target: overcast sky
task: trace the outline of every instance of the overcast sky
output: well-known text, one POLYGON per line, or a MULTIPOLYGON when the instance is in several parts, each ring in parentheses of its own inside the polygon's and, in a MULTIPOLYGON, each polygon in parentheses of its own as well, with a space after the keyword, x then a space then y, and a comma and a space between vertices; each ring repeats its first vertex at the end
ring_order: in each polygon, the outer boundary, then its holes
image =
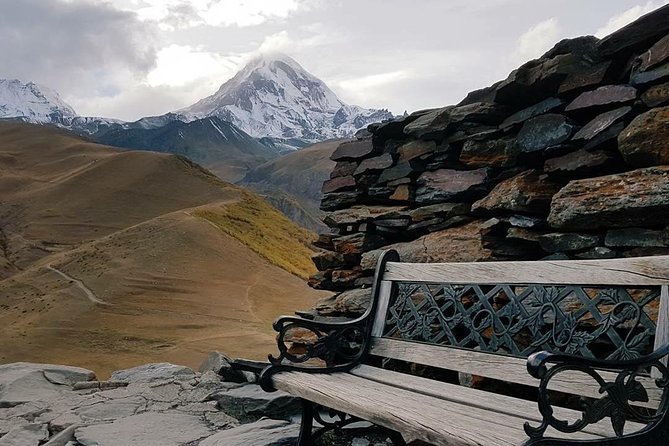
POLYGON ((456 103, 471 90, 490 85, 527 60, 538 57, 560 39, 590 34, 601 37, 669 1, 659 0, 246 0, 0 0, 0 77, 38 82, 56 90, 80 115, 113 117, 128 120, 165 113, 188 105, 212 93, 258 52, 281 51, 291 56, 313 74, 325 81, 345 102, 368 107, 387 108, 396 113, 456 103))

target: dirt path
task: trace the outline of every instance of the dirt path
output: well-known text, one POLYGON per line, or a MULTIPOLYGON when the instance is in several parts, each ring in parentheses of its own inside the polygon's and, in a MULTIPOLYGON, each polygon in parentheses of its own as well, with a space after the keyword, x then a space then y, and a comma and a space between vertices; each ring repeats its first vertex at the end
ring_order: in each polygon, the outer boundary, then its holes
POLYGON ((94 303, 98 304, 107 305, 111 305, 101 299, 89 288, 80 280, 77 279, 50 265, 46 265, 48 269, 58 274, 67 280, 73 283, 84 292, 89 300, 94 303))

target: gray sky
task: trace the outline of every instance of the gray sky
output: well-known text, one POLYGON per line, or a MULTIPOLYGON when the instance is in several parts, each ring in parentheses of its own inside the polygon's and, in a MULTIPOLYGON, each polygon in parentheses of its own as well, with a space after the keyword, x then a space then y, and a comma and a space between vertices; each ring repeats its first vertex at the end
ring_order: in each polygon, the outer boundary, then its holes
POLYGON ((129 120, 165 113, 188 105, 212 93, 250 58, 260 52, 281 51, 293 57, 313 74, 325 81, 345 102, 369 107, 388 108, 395 113, 456 103, 468 92, 494 83, 523 62, 541 55, 560 39, 588 34, 603 36, 643 14, 669 2, 661 0, 358 0, 0 0, 0 77, 39 82, 54 89, 82 115, 113 117, 129 120))

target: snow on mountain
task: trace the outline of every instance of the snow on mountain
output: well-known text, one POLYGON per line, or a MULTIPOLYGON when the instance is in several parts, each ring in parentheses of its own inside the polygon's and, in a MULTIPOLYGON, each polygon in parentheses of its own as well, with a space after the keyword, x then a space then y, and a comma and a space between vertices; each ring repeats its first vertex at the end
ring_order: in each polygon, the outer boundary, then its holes
POLYGON ((74 118, 76 114, 73 108, 62 100, 56 92, 44 86, 31 82, 25 84, 15 79, 0 79, 0 118, 17 118, 34 123, 50 123, 66 118, 74 118))
POLYGON ((253 136, 289 139, 296 138, 308 141, 316 141, 349 136, 359 129, 369 124, 394 117, 388 110, 374 110, 346 104, 319 79, 309 73, 294 60, 288 56, 275 54, 270 56, 261 56, 251 61, 231 79, 223 84, 216 93, 176 112, 184 115, 190 120, 213 116, 231 122, 253 136))

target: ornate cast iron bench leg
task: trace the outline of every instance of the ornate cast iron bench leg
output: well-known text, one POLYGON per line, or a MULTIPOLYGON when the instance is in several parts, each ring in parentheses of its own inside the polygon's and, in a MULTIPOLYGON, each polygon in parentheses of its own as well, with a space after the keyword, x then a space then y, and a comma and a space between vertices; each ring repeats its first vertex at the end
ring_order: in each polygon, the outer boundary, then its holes
POLYGON ((540 352, 530 356, 527 363, 528 373, 541 380, 539 387, 539 407, 543 420, 539 426, 532 426, 526 422, 525 430, 531 439, 524 446, 557 446, 580 445, 607 446, 669 446, 669 371, 663 360, 669 353, 669 344, 648 356, 630 360, 618 361, 598 360, 569 355, 540 352), (548 385, 553 377, 564 371, 575 371, 589 375, 600 387, 601 398, 586 404, 581 419, 571 422, 556 418, 549 400, 548 385), (567 440, 543 437, 548 426, 565 433, 574 433, 580 431, 590 424, 596 423, 608 417, 611 419, 612 426, 616 436, 599 440, 567 440), (634 402, 649 402, 648 392, 636 378, 647 376, 653 371, 657 372, 656 386, 663 391, 660 403, 656 411, 651 415, 635 406, 634 402), (646 424, 646 428, 631 434, 623 434, 626 420, 631 420, 646 424), (602 371, 610 372, 615 376, 614 380, 604 378, 602 371), (547 364, 554 364, 550 369, 547 364))

